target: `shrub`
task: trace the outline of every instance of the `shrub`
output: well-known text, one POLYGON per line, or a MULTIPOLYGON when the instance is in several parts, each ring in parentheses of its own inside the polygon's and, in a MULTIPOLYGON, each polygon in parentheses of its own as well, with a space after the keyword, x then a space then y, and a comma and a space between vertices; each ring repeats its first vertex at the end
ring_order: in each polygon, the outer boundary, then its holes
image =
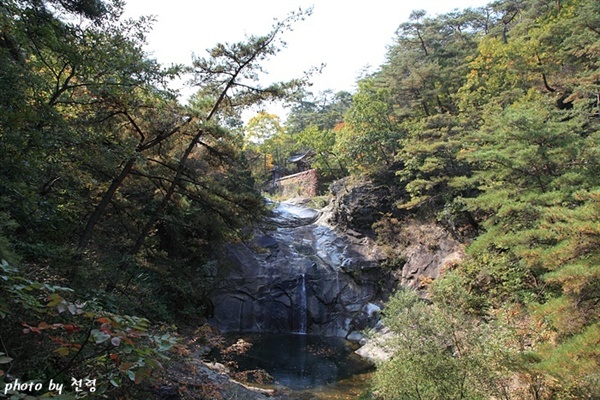
MULTIPOLYGON (((21 275, 19 270, 2 260, 0 267, 0 316, 3 328, 0 338, 3 345, 4 354, 0 355, 0 377, 9 374, 22 382, 33 381, 43 383, 42 388, 48 390, 50 381, 63 384, 70 389, 71 379, 95 379, 99 385, 97 393, 127 390, 128 384, 151 380, 155 371, 162 368, 161 361, 169 358, 166 353, 176 345, 177 338, 164 329, 152 326, 146 319, 107 312, 92 301, 82 302, 75 300, 75 292, 69 288, 33 281, 21 275)), ((0 389, 3 393, 6 383, 0 380, 0 389)), ((17 397, 22 393, 8 391, 17 397)))

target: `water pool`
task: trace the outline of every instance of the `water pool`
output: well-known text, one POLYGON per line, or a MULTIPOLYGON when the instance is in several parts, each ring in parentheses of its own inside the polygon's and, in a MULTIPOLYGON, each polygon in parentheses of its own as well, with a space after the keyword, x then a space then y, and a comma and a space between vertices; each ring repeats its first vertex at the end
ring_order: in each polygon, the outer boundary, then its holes
POLYGON ((368 361, 354 353, 355 347, 349 342, 341 338, 294 334, 239 334, 227 336, 229 343, 245 343, 245 351, 240 353, 213 354, 220 362, 233 361, 239 371, 260 369, 265 371, 274 379, 270 382, 261 384, 261 387, 272 388, 283 394, 292 394, 299 398, 342 399, 356 398, 367 384, 368 377, 374 366, 368 361))

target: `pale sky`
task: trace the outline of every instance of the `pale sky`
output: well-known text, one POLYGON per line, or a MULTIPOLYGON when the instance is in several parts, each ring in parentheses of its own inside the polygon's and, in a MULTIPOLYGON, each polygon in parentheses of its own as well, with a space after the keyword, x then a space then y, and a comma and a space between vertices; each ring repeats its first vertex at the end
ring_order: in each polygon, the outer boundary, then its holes
POLYGON ((312 79, 313 85, 310 90, 316 93, 329 89, 335 92, 343 90, 354 92, 356 80, 365 68, 372 72, 384 62, 387 46, 392 44, 396 29, 402 22, 406 22, 411 12, 416 9, 425 9, 430 16, 458 8, 477 7, 487 4, 492 0, 421 0, 417 1, 395 0, 126 0, 126 17, 135 17, 143 15, 153 15, 158 19, 148 37, 147 51, 162 64, 180 63, 190 65, 192 53, 205 56, 205 50, 220 42, 232 42, 243 41, 246 35, 261 35, 270 32, 275 19, 282 20, 292 11, 313 6, 313 14, 305 20, 298 22, 292 32, 285 32, 282 38, 287 44, 286 48, 265 66, 269 73, 264 83, 301 77, 304 71, 325 62, 326 66, 321 74, 312 79))

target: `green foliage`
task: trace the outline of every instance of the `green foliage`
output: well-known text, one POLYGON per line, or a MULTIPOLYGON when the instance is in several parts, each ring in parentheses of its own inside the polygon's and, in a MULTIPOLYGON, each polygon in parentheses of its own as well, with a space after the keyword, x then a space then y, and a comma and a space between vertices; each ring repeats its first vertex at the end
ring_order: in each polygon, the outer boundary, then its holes
MULTIPOLYGON (((27 278, 18 270, 3 260, 0 266, 1 293, 0 312, 3 328, 2 337, 3 349, 12 356, 2 355, 0 363, 23 381, 32 380, 47 382, 51 379, 56 382, 65 383, 68 388, 72 376, 88 377, 99 382, 98 393, 107 394, 125 390, 129 381, 136 384, 151 378, 158 369, 162 369, 161 361, 168 360, 168 353, 177 343, 176 338, 167 332, 161 332, 144 318, 108 313, 97 306, 93 301, 81 302, 73 299, 74 291, 70 288, 34 281, 27 278)), ((8 372, 1 369, 0 376, 8 372)), ((4 392, 4 381, 0 386, 4 392)))
POLYGON ((308 127, 301 132, 297 134, 298 142, 303 148, 309 149, 314 155, 311 163, 311 167, 315 168, 319 171, 319 175, 326 179, 331 179, 343 177, 346 173, 345 163, 342 156, 338 154, 334 151, 335 147, 340 135, 341 129, 331 129, 321 130, 315 125, 308 127))
POLYGON ((504 377, 501 373, 505 365, 512 356, 510 349, 504 346, 506 332, 499 327, 486 324, 481 324, 442 302, 431 305, 424 302, 413 291, 398 291, 386 305, 384 322, 393 333, 395 337, 385 342, 393 354, 391 359, 380 364, 375 374, 374 383, 374 391, 381 399, 486 399, 492 394, 501 395, 505 388, 504 377))
POLYGON ((401 184, 404 184, 409 197, 407 202, 400 204, 402 208, 409 209, 427 202, 440 204, 448 203, 450 199, 467 192, 471 188, 467 185, 457 185, 452 183, 458 178, 469 176, 471 172, 470 167, 464 160, 460 160, 458 155, 464 144, 464 127, 460 125, 457 117, 446 113, 422 118, 418 120, 405 123, 408 131, 407 137, 402 141, 402 146, 396 158, 404 166, 396 173, 400 180, 401 184))
POLYGON ((598 342, 600 335, 600 323, 596 323, 587 327, 579 333, 562 342, 560 346, 553 349, 546 345, 541 347, 541 353, 545 358, 537 367, 542 371, 558 378, 561 383, 560 394, 566 398, 595 398, 600 396, 600 375, 597 360, 599 355, 598 342))
POLYGON ((395 44, 388 53, 388 59, 377 79, 391 89, 399 118, 426 117, 441 113, 455 114, 458 109, 453 96, 463 83, 467 69, 467 57, 471 56, 477 45, 477 36, 486 28, 482 23, 486 18, 489 24, 494 20, 492 16, 470 10, 450 13, 436 17, 428 17, 423 10, 412 12, 409 22, 402 23, 397 31, 395 44))
POLYGON ((403 135, 393 115, 393 109, 390 99, 390 93, 387 89, 378 87, 375 83, 368 80, 361 82, 359 91, 353 98, 352 106, 348 111, 345 118, 345 125, 338 135, 333 151, 340 154, 348 168, 356 173, 367 170, 375 171, 384 167, 389 167, 393 162, 399 140, 403 135))
MULTIPOLYGON (((453 335, 434 322, 461 313, 483 319, 492 327, 510 330, 510 341, 501 341, 511 353, 510 362, 486 366, 507 385, 478 385, 482 391, 464 394, 468 398, 594 398, 598 396, 598 286, 598 231, 599 149, 598 14, 598 3, 589 0, 555 1, 499 1, 477 10, 467 10, 431 18, 418 10, 397 31, 397 40, 380 72, 360 82, 368 87, 385 88, 385 96, 366 100, 366 104, 395 122, 393 132, 402 133, 389 168, 395 170, 403 194, 397 203, 404 210, 430 210, 460 238, 461 223, 469 223, 475 236, 469 243, 467 260, 449 271, 432 286, 432 306, 390 303, 400 324, 391 319, 386 320, 402 338, 409 326, 427 338, 425 319, 444 337, 453 335), (416 313, 397 311, 396 306, 416 313)), ((442 367, 450 382, 466 368, 467 360, 449 359, 437 346, 422 346, 422 357, 411 356, 408 343, 395 342, 396 358, 383 366, 376 379, 383 398, 453 398, 458 395, 427 373, 442 367), (399 385, 398 378, 411 376, 399 385)), ((481 343, 498 342, 492 332, 466 326, 460 329, 465 338, 477 330, 481 343)), ((378 163, 376 149, 370 149, 368 163, 357 160, 354 171, 378 163)), ((386 120, 365 112, 368 129, 379 126, 386 120)), ((363 130, 374 143, 383 129, 363 130)), ((475 360, 486 352, 470 345, 475 360)), ((379 233, 390 236, 395 233, 381 228, 379 233)), ((422 344, 416 336, 406 342, 422 344)))
POLYGON ((286 128, 292 134, 296 134, 306 130, 314 126, 319 130, 332 130, 344 121, 344 116, 347 111, 352 105, 352 95, 345 91, 334 93, 330 91, 326 91, 317 95, 310 93, 304 94, 300 100, 293 104, 286 120, 286 128))
POLYGON ((290 113, 284 126, 280 125, 279 117, 263 112, 250 119, 244 129, 246 134, 245 156, 255 177, 264 182, 270 182, 273 170, 283 174, 298 172, 294 165, 289 162, 290 157, 295 155, 306 154, 310 155, 306 165, 317 170, 322 181, 327 182, 344 176, 347 172, 343 153, 337 153, 334 149, 339 138, 344 114, 351 104, 351 95, 346 92, 333 93, 328 91, 316 96, 302 92, 302 98, 291 107, 290 113))
POLYGON ((562 111, 550 104, 534 91, 509 107, 497 113, 493 113, 486 119, 488 123, 483 126, 481 130, 470 137, 470 146, 465 153, 464 157, 476 164, 480 171, 475 178, 490 185, 503 184, 508 196, 511 190, 520 190, 524 189, 541 194, 556 190, 568 190, 567 183, 571 187, 582 186, 586 170, 595 169, 593 165, 580 168, 588 159, 585 147, 586 141, 580 129, 582 122, 575 114, 562 111), (582 172, 580 178, 576 177, 578 171, 582 172))

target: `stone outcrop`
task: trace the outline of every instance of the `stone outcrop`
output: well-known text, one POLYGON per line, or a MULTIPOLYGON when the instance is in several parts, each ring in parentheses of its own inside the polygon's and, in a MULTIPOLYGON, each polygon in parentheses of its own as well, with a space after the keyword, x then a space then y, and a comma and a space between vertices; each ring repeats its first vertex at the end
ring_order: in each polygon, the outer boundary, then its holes
MULTIPOLYGON (((379 242, 385 242, 388 258, 395 259, 394 272, 395 282, 401 287, 416 289, 422 289, 432 280, 437 278, 445 267, 461 260, 464 256, 464 247, 449 230, 437 223, 415 211, 399 210, 394 204, 402 194, 400 189, 364 177, 360 178, 353 177, 340 180, 332 184, 330 188, 333 195, 331 217, 331 223, 346 233, 358 233, 375 237, 384 231, 386 236, 379 242)), ((395 288, 394 283, 386 288, 395 288)))
POLYGON ((284 397, 273 397, 274 391, 250 386, 234 380, 229 376, 229 372, 225 366, 217 363, 208 363, 194 357, 187 357, 184 362, 176 362, 170 363, 164 377, 169 383, 152 389, 153 397, 148 396, 148 398, 155 398, 163 400, 179 400, 192 398, 197 399, 237 399, 270 400, 284 399, 284 397))
POLYGON ((346 336, 349 332, 364 328, 370 322, 365 316, 374 308, 370 304, 380 297, 381 280, 386 280, 379 265, 385 256, 372 240, 366 237, 355 237, 342 234, 327 223, 328 217, 325 213, 288 203, 282 203, 275 208, 271 220, 272 230, 265 230, 257 235, 251 243, 232 244, 227 247, 228 266, 218 289, 210 296, 215 306, 215 322, 223 331, 258 332, 296 332, 336 336, 346 336))
POLYGON ((292 200, 275 205, 266 227, 257 232, 249 243, 230 244, 226 248, 227 266, 221 269, 220 286, 210 295, 214 306, 214 321, 221 330, 241 332, 294 332, 347 337, 361 342, 360 331, 376 325, 379 318, 379 309, 393 289, 404 287, 422 290, 430 282, 438 277, 445 267, 461 260, 463 256, 463 247, 446 229, 435 222, 427 222, 405 212, 397 218, 393 215, 394 195, 392 188, 365 180, 351 182, 347 179, 332 185, 333 198, 328 207, 319 211, 294 204, 292 200), (378 233, 382 233, 385 228, 389 239, 384 248, 375 242, 378 233))
POLYGON ((372 225, 379 220, 382 214, 392 211, 394 200, 392 190, 386 185, 374 183, 373 181, 362 178, 344 178, 331 184, 330 189, 333 196, 332 203, 331 223, 341 229, 359 232, 362 234, 373 235, 372 225))
POLYGON ((386 327, 381 324, 379 324, 375 329, 371 331, 368 339, 363 339, 362 346, 355 352, 359 355, 369 360, 375 364, 389 360, 392 356, 390 349, 386 347, 386 343, 394 339, 394 333, 392 332, 386 327))
POLYGON ((444 228, 434 223, 427 223, 408 220, 402 228, 406 246, 399 250, 399 254, 406 261, 401 269, 396 274, 402 287, 410 288, 418 290, 423 288, 430 282, 439 277, 443 270, 463 259, 464 255, 464 246, 460 243, 444 228))

